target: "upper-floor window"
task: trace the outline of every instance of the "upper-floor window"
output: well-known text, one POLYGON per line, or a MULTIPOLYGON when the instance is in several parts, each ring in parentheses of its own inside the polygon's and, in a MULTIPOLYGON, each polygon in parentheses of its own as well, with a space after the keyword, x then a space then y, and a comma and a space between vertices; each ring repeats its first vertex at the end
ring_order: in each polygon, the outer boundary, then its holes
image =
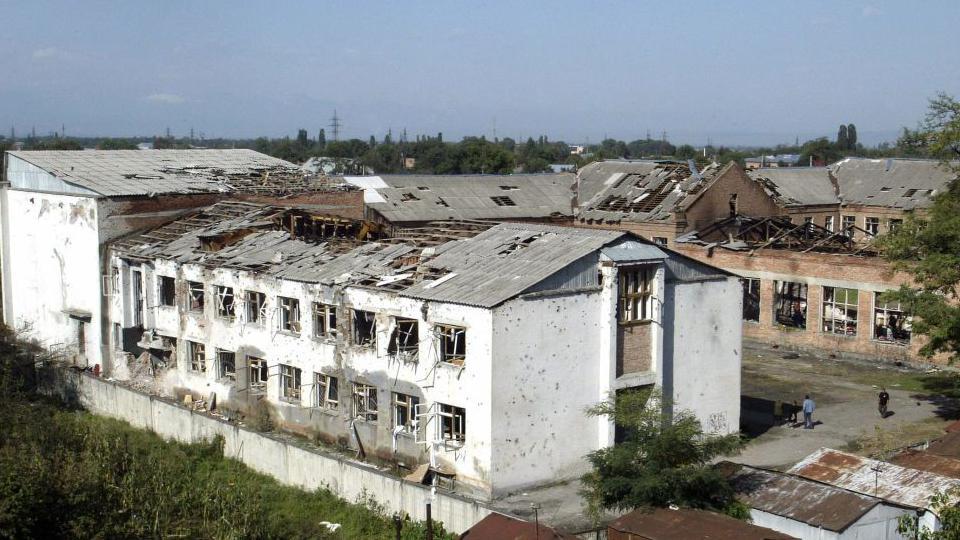
POLYGON ((266 297, 264 293, 253 291, 245 291, 245 316, 246 322, 258 324, 262 324, 266 316, 266 297))
POLYGON ((188 284, 188 309, 191 311, 197 311, 202 312, 204 308, 205 297, 204 285, 200 282, 189 281, 188 284))
POLYGON ((188 341, 188 354, 190 358, 190 365, 191 371, 202 373, 206 373, 205 345, 201 343, 190 341, 188 341))
POLYGON ((437 325, 436 330, 438 334, 441 358, 441 361, 447 363, 459 366, 465 365, 466 343, 466 329, 463 327, 448 325, 437 325))
POLYGON ((299 400, 301 393, 301 369, 285 364, 280 364, 280 394, 282 398, 289 400, 299 400))
POLYGON ((300 319, 299 300, 294 298, 278 296, 279 312, 279 326, 281 330, 293 333, 299 334, 301 330, 300 319))
POLYGON ((401 354, 410 355, 416 354, 419 348, 418 325, 418 320, 398 317, 394 319, 394 327, 388 347, 388 354, 395 355, 401 354))
POLYGON ((465 408, 439 403, 440 428, 443 439, 461 443, 465 441, 466 427, 465 416, 465 408))
POLYGON ((321 373, 314 373, 314 405, 321 408, 333 410, 338 408, 339 404, 339 390, 337 377, 321 373))
POLYGON ((215 286, 216 299, 216 304, 217 316, 221 318, 233 319, 235 315, 234 295, 234 291, 232 287, 224 286, 215 286))
POLYGON ((852 336, 856 335, 858 318, 858 290, 845 288, 823 286, 823 310, 822 323, 824 332, 852 336))
POLYGON ((359 383, 353 383, 353 409, 354 417, 372 422, 376 422, 378 418, 377 387, 359 383))
POLYGON ((352 324, 354 344, 364 346, 375 346, 376 340, 376 321, 375 314, 371 312, 359 310, 353 310, 353 317, 352 324))
POLYGON ((644 321, 652 319, 652 285, 656 270, 652 267, 622 267, 619 271, 619 310, 618 314, 620 322, 644 321))
POLYGON ((668 245, 668 238, 664 237, 652 237, 652 240, 655 244, 659 245, 664 246, 668 245))
POLYGON ((336 312, 336 306, 323 303, 313 302, 313 328, 315 337, 332 337, 336 336, 336 327, 337 323, 336 312))
POLYGON ((158 298, 160 306, 176 306, 176 291, 175 278, 168 276, 158 276, 158 298))
POLYGON ((222 350, 218 349, 216 353, 217 357, 217 361, 218 377, 222 379, 236 380, 236 376, 235 353, 230 351, 222 350))
POLYGON ((879 232, 880 221, 879 217, 865 217, 865 230, 872 235, 876 236, 879 232))

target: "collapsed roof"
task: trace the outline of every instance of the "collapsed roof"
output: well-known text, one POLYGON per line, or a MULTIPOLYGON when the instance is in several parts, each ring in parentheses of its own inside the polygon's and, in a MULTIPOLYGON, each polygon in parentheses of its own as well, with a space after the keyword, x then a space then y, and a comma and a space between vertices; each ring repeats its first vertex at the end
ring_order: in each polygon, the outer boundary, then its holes
POLYGON ((437 220, 547 218, 554 217, 571 217, 573 212, 572 202, 575 177, 569 173, 549 174, 489 175, 389 175, 344 178, 348 183, 364 189, 365 203, 392 223, 418 222, 437 220))
POLYGON ((353 188, 340 182, 323 177, 304 174, 295 164, 246 149, 193 149, 185 150, 166 149, 158 150, 13 151, 8 154, 28 165, 9 160, 8 179, 16 188, 57 190, 57 186, 49 186, 49 175, 62 182, 68 191, 97 196, 128 196, 173 193, 220 193, 238 192, 279 196, 353 188))
POLYGON ((787 216, 774 216, 757 218, 738 214, 715 222, 698 230, 691 231, 675 238, 677 243, 702 245, 708 247, 719 247, 736 251, 748 251, 765 248, 774 249, 786 249, 804 252, 838 253, 872 255, 877 255, 880 251, 873 234, 853 224, 847 224, 833 231, 812 222, 794 223, 787 216))
POLYGON ((713 163, 700 171, 692 161, 687 162, 665 161, 620 161, 593 163, 586 166, 580 171, 581 209, 578 216, 580 220, 593 220, 607 222, 643 222, 666 221, 672 217, 674 212, 680 209, 687 198, 699 192, 719 171, 719 166, 713 163))
MULTIPOLYGON (((423 228, 400 230, 395 237, 386 237, 380 225, 370 222, 326 216, 299 209, 238 202, 222 202, 138 236, 115 243, 112 247, 123 256, 145 260, 166 259, 213 268, 244 270, 282 279, 332 286, 361 286, 393 291, 401 296, 491 308, 522 293, 597 285, 597 269, 602 248, 616 248, 615 256, 637 261, 666 258, 664 252, 629 233, 531 224, 460 222, 433 223, 423 228), (555 277, 562 269, 574 269, 555 277)), ((689 272, 726 276, 722 271, 691 263, 689 272)), ((685 265, 685 258, 678 256, 673 265, 685 265)))

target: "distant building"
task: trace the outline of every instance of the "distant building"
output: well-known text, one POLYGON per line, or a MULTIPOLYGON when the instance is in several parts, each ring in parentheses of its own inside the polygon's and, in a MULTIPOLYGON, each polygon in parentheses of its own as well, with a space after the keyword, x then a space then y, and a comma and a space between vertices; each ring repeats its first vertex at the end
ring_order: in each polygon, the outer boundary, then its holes
POLYGON ((794 167, 802 165, 807 165, 799 162, 800 158, 800 154, 778 154, 776 155, 765 155, 747 158, 744 160, 746 169, 749 170, 767 167, 771 168, 786 167, 794 167))
POLYGON ((559 163, 550 164, 550 168, 553 173, 574 172, 575 166, 571 164, 559 163))
POLYGON ((570 155, 575 155, 582 156, 586 151, 586 147, 582 145, 569 145, 570 155))

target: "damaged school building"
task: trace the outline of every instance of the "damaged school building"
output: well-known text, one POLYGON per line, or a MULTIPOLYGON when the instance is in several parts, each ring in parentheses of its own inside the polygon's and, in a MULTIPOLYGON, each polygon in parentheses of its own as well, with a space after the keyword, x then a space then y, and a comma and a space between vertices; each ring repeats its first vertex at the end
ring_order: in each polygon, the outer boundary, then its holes
MULTIPOLYGON (((584 415, 585 408, 619 392, 660 386, 675 406, 694 411, 710 431, 733 433, 739 426, 741 324, 729 312, 740 312, 741 288, 738 277, 627 232, 521 222, 477 221, 478 216, 414 219, 412 228, 388 223, 363 203, 370 192, 343 181, 295 172, 291 164, 247 151, 10 152, 2 195, 4 319, 84 365, 99 364, 106 375, 161 395, 207 401, 206 406, 251 415, 266 407, 279 427, 405 467, 420 477, 484 499, 577 476, 588 468, 583 455, 614 443, 619 435, 608 420, 584 415)), ((569 175, 555 179, 558 186, 576 180, 569 175)))

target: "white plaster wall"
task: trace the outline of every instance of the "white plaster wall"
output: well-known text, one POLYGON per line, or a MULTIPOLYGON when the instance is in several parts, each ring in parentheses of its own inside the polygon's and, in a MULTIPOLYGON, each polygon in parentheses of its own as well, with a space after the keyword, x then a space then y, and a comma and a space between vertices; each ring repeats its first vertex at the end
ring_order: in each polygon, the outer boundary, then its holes
POLYGON ((838 533, 811 526, 806 523, 755 509, 751 509, 750 513, 752 522, 755 525, 768 528, 803 540, 840 540, 841 536, 838 533))
POLYGON ((898 517, 905 514, 913 514, 910 510, 883 504, 879 504, 842 532, 828 531, 796 520, 755 509, 751 509, 751 518, 754 525, 765 527, 796 537, 802 540, 909 540, 897 532, 898 517))
POLYGON ((15 327, 29 326, 31 335, 52 349, 70 344, 72 351, 77 341, 77 321, 65 314, 66 309, 92 314, 86 333, 86 360, 92 363, 100 362, 101 326, 99 251, 97 224, 97 202, 93 198, 65 195, 59 195, 4 189, 4 255, 4 307, 8 322, 15 327))
POLYGON ((663 381, 665 395, 672 396, 675 406, 692 411, 702 422, 705 430, 730 434, 739 430, 742 336, 741 306, 742 300, 742 287, 736 277, 720 280, 667 283, 663 319, 664 334, 663 381))
POLYGON ((600 374, 611 358, 601 356, 601 291, 514 299, 494 310, 493 419, 493 467, 491 477, 496 495, 555 480, 576 477, 587 469, 585 454, 598 448, 598 420, 585 414, 585 408, 600 401, 600 374))

